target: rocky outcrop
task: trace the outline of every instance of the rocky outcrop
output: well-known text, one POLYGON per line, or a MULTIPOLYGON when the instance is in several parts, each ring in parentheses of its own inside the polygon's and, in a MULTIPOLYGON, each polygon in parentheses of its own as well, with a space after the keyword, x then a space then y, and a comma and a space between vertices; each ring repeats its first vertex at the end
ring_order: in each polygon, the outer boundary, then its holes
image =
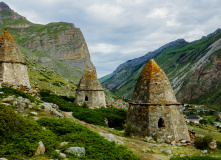
POLYGON ((29 34, 28 33, 18 39, 28 39, 22 45, 26 48, 34 52, 37 51, 42 51, 57 59, 64 60, 68 62, 70 64, 80 69, 82 69, 87 70, 85 69, 95 70, 94 66, 90 60, 90 56, 86 42, 80 29, 75 27, 73 24, 61 23, 49 23, 39 34, 39 31, 34 32, 29 34))
POLYGON ((7 28, 26 28, 30 26, 30 24, 19 24, 15 25, 7 25, 7 28))

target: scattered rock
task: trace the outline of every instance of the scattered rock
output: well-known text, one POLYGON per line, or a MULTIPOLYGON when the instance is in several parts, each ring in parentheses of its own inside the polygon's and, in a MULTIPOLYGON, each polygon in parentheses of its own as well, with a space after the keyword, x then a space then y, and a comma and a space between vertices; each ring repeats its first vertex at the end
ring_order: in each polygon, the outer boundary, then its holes
POLYGON ((176 143, 176 146, 180 147, 182 144, 180 143, 176 143))
POLYGON ((173 141, 172 140, 171 145, 176 145, 176 143, 177 142, 173 141))
POLYGON ((61 146, 67 145, 69 142, 61 142, 60 145, 61 146))
POLYGON ((171 150, 169 150, 165 149, 163 152, 168 155, 171 155, 172 154, 171 150))
POLYGON ((35 151, 35 155, 44 154, 45 152, 45 147, 42 141, 39 142, 39 148, 38 146, 36 153, 35 151))
POLYGON ((186 143, 186 140, 182 140, 181 143, 186 143))
POLYGON ((64 116, 54 108, 53 107, 54 104, 45 102, 41 104, 41 107, 46 111, 44 112, 48 112, 48 113, 56 116, 60 118, 63 118, 64 116))
POLYGON ((122 145, 125 144, 121 141, 117 140, 114 136, 115 135, 102 133, 100 132, 99 134, 104 137, 109 141, 113 141, 118 144, 122 145))
POLYGON ((186 155, 185 154, 181 154, 180 157, 185 157, 186 155))
POLYGON ((62 153, 60 153, 60 156, 66 158, 66 154, 62 153))
POLYGON ((37 116, 39 114, 36 112, 31 112, 29 113, 33 116, 37 116))
POLYGON ((66 151, 65 149, 65 153, 70 154, 78 155, 78 157, 85 156, 85 152, 86 152, 84 147, 72 147, 68 148, 66 151))
POLYGON ((207 154, 207 150, 203 150, 201 151, 203 154, 207 154))
POLYGON ((2 101, 3 102, 8 103, 12 101, 14 101, 14 96, 8 96, 7 98, 3 98, 2 101))
POLYGON ((40 118, 33 116, 33 119, 36 121, 40 118))
POLYGON ((165 142, 166 144, 170 144, 171 143, 169 139, 166 139, 165 142))

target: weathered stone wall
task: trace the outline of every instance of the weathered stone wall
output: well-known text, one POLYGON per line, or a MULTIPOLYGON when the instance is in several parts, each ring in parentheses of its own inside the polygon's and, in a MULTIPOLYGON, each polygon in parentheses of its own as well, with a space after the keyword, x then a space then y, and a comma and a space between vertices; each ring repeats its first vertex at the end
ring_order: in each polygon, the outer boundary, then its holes
POLYGON ((12 83, 17 85, 20 84, 28 86, 30 86, 30 83, 28 74, 26 65, 25 65, 21 63, 0 63, 0 70, 1 68, 0 77, 0 81, 3 82, 12 83))
POLYGON ((104 107, 106 107, 105 96, 104 92, 102 89, 101 91, 97 90, 84 91, 80 90, 81 91, 76 91, 75 102, 79 104, 80 105, 82 105, 85 101, 89 107, 89 108, 94 109, 104 107))
POLYGON ((187 127, 184 120, 184 115, 183 117, 182 112, 179 105, 164 105, 166 106, 160 105, 151 105, 133 104, 131 103, 128 110, 127 120, 126 124, 131 124, 136 127, 136 131, 135 131, 137 135, 143 137, 148 136, 152 136, 156 134, 158 135, 158 142, 165 142, 166 139, 169 139, 171 141, 176 141, 182 139, 186 139, 184 140, 190 139, 188 132, 187 127), (160 124, 160 119, 162 120, 160 124))

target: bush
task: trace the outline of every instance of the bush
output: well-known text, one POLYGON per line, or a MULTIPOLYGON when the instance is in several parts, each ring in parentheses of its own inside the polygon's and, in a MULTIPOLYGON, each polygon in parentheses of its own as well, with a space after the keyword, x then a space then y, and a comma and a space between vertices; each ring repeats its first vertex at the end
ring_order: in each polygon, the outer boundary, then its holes
POLYGON ((217 142, 217 149, 221 150, 221 141, 217 141, 216 144, 217 142))
POLYGON ((39 144, 37 142, 42 141, 46 147, 46 154, 50 155, 54 150, 58 142, 56 140, 57 138, 51 131, 47 130, 43 130, 41 126, 34 121, 23 117, 19 114, 14 112, 16 111, 11 107, 0 105, 0 154, 1 156, 5 156, 6 154, 6 158, 11 158, 11 156, 17 156, 17 158, 23 155, 30 157, 30 156, 34 155, 39 144))
POLYGON ((125 127, 125 133, 124 131, 125 136, 127 136, 131 137, 135 132, 136 127, 129 123, 130 124, 125 124, 124 129, 125 127))
MULTIPOLYGON (((72 146, 74 146, 85 147, 86 151, 86 155, 85 157, 81 157, 81 159, 94 159, 99 160, 108 159, 112 160, 119 159, 132 160, 136 160, 138 159, 133 153, 129 151, 123 146, 117 145, 113 142, 110 142, 102 137, 98 134, 89 130, 85 127, 78 123, 73 123, 67 120, 61 119, 43 118, 36 121, 40 124, 44 126, 52 131, 56 134, 59 135, 58 138, 61 142, 63 141, 67 141, 69 142, 67 146, 63 146, 59 148, 62 152, 68 148, 72 146)), ((78 157, 69 156, 66 158, 69 158, 74 159, 78 157)))
POLYGON ((1 89, 0 87, 0 92, 2 92, 5 94, 0 94, 0 98, 5 98, 9 96, 15 95, 16 97, 23 96, 21 97, 26 98, 28 99, 32 102, 39 101, 37 100, 33 97, 23 92, 13 88, 9 87, 2 87, 1 89))
POLYGON ((48 90, 43 90, 40 92, 41 98, 42 96, 41 100, 57 104, 58 105, 60 110, 73 112, 73 116, 88 123, 104 126, 106 126, 104 119, 107 118, 108 120, 108 126, 111 128, 119 129, 123 129, 123 125, 125 122, 127 111, 121 109, 111 108, 107 108, 89 109, 85 102, 82 106, 77 105, 79 104, 73 103, 75 101, 69 97, 63 96, 59 96, 52 93, 48 90))
POLYGON ((210 143, 211 143, 213 139, 211 135, 208 134, 203 137, 196 139, 195 144, 196 148, 200 149, 204 149, 208 148, 210 143))

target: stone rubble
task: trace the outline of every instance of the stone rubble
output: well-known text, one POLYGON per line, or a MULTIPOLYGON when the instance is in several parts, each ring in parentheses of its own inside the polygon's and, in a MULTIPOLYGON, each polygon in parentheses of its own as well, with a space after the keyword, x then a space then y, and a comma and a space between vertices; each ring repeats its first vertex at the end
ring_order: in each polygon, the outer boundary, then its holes
POLYGON ((10 87, 16 89, 17 89, 24 92, 25 93, 34 97, 36 96, 40 97, 40 94, 37 93, 42 89, 38 86, 32 85, 31 86, 21 85, 16 85, 11 83, 7 83, 3 82, 4 83, 0 83, 0 86, 10 87))

